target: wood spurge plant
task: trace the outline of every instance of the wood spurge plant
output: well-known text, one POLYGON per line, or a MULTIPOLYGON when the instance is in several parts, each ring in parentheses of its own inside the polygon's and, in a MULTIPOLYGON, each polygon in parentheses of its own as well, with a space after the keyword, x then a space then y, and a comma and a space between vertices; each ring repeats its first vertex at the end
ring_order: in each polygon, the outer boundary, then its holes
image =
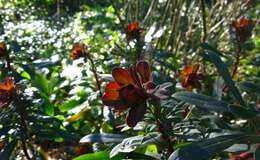
POLYGON ((138 160, 260 160, 260 38, 259 15, 260 3, 255 0, 240 1, 172 0, 75 0, 71 1, 53 0, 44 1, 34 0, 0 0, 0 152, 0 160, 121 160, 125 159, 138 160))

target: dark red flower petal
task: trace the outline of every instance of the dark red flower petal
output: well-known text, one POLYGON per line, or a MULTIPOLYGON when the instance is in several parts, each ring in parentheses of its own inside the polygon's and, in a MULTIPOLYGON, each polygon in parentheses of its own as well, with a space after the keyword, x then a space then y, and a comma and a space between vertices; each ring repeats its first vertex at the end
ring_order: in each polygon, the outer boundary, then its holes
POLYGON ((141 77, 142 84, 143 83, 148 83, 146 82, 151 81, 152 78, 151 69, 150 65, 145 61, 139 61, 136 65, 136 70, 141 77))
POLYGON ((102 97, 102 101, 104 105, 108 106, 112 106, 114 109, 119 110, 124 110, 130 107, 128 106, 127 106, 125 102, 121 99, 118 92, 109 92, 105 93, 102 97))
POLYGON ((6 56, 7 51, 6 44, 4 42, 0 42, 0 57, 6 56))
POLYGON ((10 77, 6 77, 2 83, 0 83, 0 91, 11 91, 14 87, 14 82, 12 78, 10 77))
POLYGON ((102 95, 102 100, 105 105, 109 106, 120 105, 121 103, 121 101, 120 96, 118 91, 114 90, 110 90, 110 91, 104 93, 103 97, 102 95))
POLYGON ((183 77, 184 76, 185 77, 192 73, 193 73, 193 67, 194 66, 190 65, 188 66, 187 66, 183 69, 181 73, 183 77))
POLYGON ((135 85, 136 85, 141 88, 142 86, 142 84, 141 84, 139 76, 136 71, 136 65, 131 65, 129 69, 129 71, 134 81, 135 85))
POLYGON ((72 50, 71 56, 73 60, 83 57, 86 57, 88 50, 87 52, 87 47, 83 44, 74 44, 72 50))
POLYGON ((120 86, 119 88, 116 82, 112 82, 110 83, 106 86, 104 95, 102 96, 102 100, 104 104, 110 106, 116 104, 117 101, 120 101, 120 97, 119 92, 120 86))
POLYGON ((119 91, 120 95, 121 98, 125 101, 128 106, 130 106, 134 104, 136 104, 143 100, 143 98, 141 94, 140 96, 139 89, 134 87, 135 86, 130 85, 128 86, 123 88, 119 91))
POLYGON ((244 43, 251 35, 251 33, 253 29, 255 24, 254 21, 250 20, 251 19, 242 18, 237 20, 236 20, 231 23, 232 28, 232 32, 230 33, 234 34, 234 36, 239 43, 244 43))
POLYGON ((126 31, 128 41, 129 40, 138 39, 140 37, 141 29, 138 25, 137 22, 132 22, 132 23, 128 25, 126 31))
POLYGON ((133 32, 139 32, 140 30, 140 29, 137 22, 134 22, 130 23, 127 27, 127 31, 128 33, 133 32))
POLYGON ((140 103, 135 106, 131 107, 129 111, 128 112, 126 120, 126 122, 129 127, 133 127, 144 118, 144 114, 146 113, 146 108, 147 108, 145 100, 143 103, 140 103))
POLYGON ((116 83, 118 82, 111 82, 107 84, 105 90, 105 92, 114 91, 119 91, 121 87, 116 83))
POLYGON ((199 80, 201 80, 201 77, 194 73, 191 74, 181 81, 182 86, 186 88, 186 89, 190 91, 194 88, 201 88, 201 84, 199 80))
POLYGON ((156 84, 155 83, 150 81, 150 82, 147 83, 145 87, 147 90, 151 90, 156 88, 156 84))
POLYGON ((232 26, 237 29, 247 29, 249 27, 251 27, 249 26, 253 23, 252 20, 251 20, 244 18, 242 18, 238 20, 232 22, 232 26))
POLYGON ((133 79, 128 71, 122 68, 116 68, 112 71, 112 75, 117 83, 121 86, 123 87, 131 84, 134 84, 134 80, 133 79))

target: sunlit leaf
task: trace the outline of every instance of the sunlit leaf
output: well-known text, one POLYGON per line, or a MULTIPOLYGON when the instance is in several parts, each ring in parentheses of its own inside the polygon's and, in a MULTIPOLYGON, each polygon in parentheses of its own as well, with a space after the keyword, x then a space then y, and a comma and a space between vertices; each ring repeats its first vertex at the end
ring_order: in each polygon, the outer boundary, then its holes
POLYGON ((103 151, 100 152, 90 153, 79 156, 75 158, 72 159, 75 160, 120 160, 124 157, 121 156, 115 157, 111 159, 109 157, 109 152, 103 151))
POLYGON ((212 138, 204 140, 198 142, 194 142, 182 148, 177 149, 169 158, 168 160, 207 160, 211 158, 214 155, 221 152, 222 151, 231 146, 234 144, 241 143, 247 143, 248 139, 254 142, 256 142, 260 140, 260 136, 250 135, 238 134, 234 134, 232 135, 225 135, 212 138))
POLYGON ((68 110, 72 109, 77 106, 82 102, 78 100, 71 100, 69 101, 68 101, 59 106, 60 111, 63 112, 70 111, 68 110))
POLYGON ((122 142, 125 137, 126 139, 126 136, 119 134, 113 134, 105 133, 101 133, 99 134, 92 134, 85 136, 84 137, 80 139, 80 143, 97 143, 95 142, 100 143, 111 143, 122 142))

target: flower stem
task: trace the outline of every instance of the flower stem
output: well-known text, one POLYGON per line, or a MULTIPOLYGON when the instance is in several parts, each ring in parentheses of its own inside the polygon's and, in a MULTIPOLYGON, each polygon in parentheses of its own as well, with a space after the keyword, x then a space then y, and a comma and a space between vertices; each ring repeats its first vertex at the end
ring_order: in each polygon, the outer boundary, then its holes
POLYGON ((170 156, 174 151, 174 150, 171 138, 169 134, 167 133, 167 129, 166 129, 164 124, 160 121, 161 111, 160 106, 159 108, 159 103, 157 102, 155 106, 154 104, 155 108, 155 112, 154 114, 156 121, 156 123, 158 130, 162 135, 163 142, 164 140, 167 144, 167 155, 170 156))
MULTIPOLYGON (((233 66, 231 77, 233 79, 234 79, 236 74, 237 74, 238 67, 240 62, 241 48, 242 47, 238 46, 238 50, 236 55, 235 58, 235 62, 233 66)), ((226 84, 223 88, 223 91, 226 91, 227 90, 227 86, 226 84)))
MULTIPOLYGON (((89 54, 87 54, 87 58, 89 61, 91 66, 91 70, 94 76, 96 82, 96 86, 98 93, 99 91, 99 96, 102 97, 101 86, 101 81, 100 83, 99 79, 96 67, 93 60, 89 54)), ((85 60, 86 62, 86 59, 85 60)))
POLYGON ((139 36, 136 40, 136 45, 135 43, 136 47, 135 45, 136 49, 136 51, 134 63, 139 60, 143 59, 142 54, 143 43, 141 39, 140 38, 139 36))
POLYGON ((27 132, 27 129, 26 124, 24 119, 20 114, 21 118, 21 127, 23 128, 21 133, 21 137, 22 147, 24 154, 27 159, 27 160, 31 160, 31 158, 30 158, 26 144, 26 139, 27 139, 24 133, 22 132, 27 132))
MULTIPOLYGON (((102 97, 101 86, 101 82, 99 81, 99 77, 97 71, 96 66, 92 58, 89 54, 87 54, 85 60, 86 63, 87 59, 89 60, 91 66, 91 70, 94 76, 96 82, 96 86, 98 93, 99 91, 99 95, 100 99, 102 97)), ((104 106, 102 103, 101 108, 101 113, 100 117, 103 118, 103 114, 104 106)))
POLYGON ((27 135, 27 131, 28 131, 25 119, 25 107, 20 105, 23 104, 23 103, 20 98, 19 95, 15 94, 13 95, 17 98, 15 98, 15 102, 17 113, 19 114, 20 118, 21 135, 21 137, 22 149, 27 160, 31 160, 34 158, 30 158, 28 151, 28 149, 26 143, 27 135))
POLYGON ((232 75, 232 80, 234 78, 237 72, 240 61, 240 51, 241 53, 240 48, 237 53, 235 58, 236 58, 233 69, 232 73, 231 77, 232 75))

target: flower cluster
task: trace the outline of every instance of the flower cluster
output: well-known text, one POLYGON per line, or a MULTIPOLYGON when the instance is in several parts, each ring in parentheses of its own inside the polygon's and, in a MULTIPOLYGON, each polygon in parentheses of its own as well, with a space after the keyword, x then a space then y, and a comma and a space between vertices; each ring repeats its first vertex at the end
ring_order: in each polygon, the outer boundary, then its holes
POLYGON ((139 39, 141 31, 141 29, 138 24, 137 22, 133 22, 131 23, 127 26, 127 30, 126 31, 128 41, 136 39, 139 39))
POLYGON ((85 58, 88 52, 88 51, 87 47, 83 44, 74 44, 72 50, 71 56, 73 60, 79 59, 79 58, 83 57, 85 58))
POLYGON ((150 65, 145 61, 139 61, 134 65, 130 66, 129 71, 122 68, 116 68, 112 71, 112 75, 115 81, 110 83, 106 85, 104 96, 103 94, 102 100, 105 105, 110 106, 117 110, 124 110, 129 109, 126 120, 127 126, 134 127, 138 122, 142 120, 146 111, 146 100, 150 97, 152 97, 152 93, 155 86, 152 80, 152 76, 151 69, 150 65))
POLYGON ((242 18, 232 22, 231 26, 233 30, 233 35, 234 33, 235 38, 239 43, 243 43, 250 37, 254 26, 254 22, 252 20, 244 18, 242 18))
POLYGON ((195 65, 190 65, 185 67, 181 72, 182 78, 183 78, 181 82, 182 86, 186 88, 187 90, 192 91, 193 88, 201 88, 201 83, 199 82, 203 79, 203 75, 200 73, 198 73, 199 68, 199 64, 193 64, 195 65))
POLYGON ((12 78, 10 77, 6 77, 2 83, 0 83, 0 108, 2 108, 8 106, 12 100, 14 91, 14 82, 12 78))

